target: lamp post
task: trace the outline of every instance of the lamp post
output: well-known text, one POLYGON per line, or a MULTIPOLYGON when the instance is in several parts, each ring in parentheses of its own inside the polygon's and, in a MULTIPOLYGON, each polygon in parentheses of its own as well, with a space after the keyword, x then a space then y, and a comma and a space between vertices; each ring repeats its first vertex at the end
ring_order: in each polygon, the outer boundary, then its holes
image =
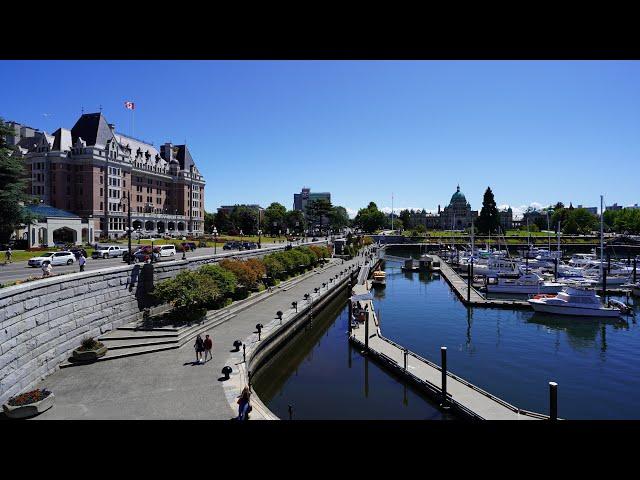
POLYGON ((133 229, 131 225, 131 216, 130 199, 130 195, 126 191, 125 194, 122 198, 120 203, 124 206, 124 200, 128 201, 127 202, 128 212, 128 225, 126 229, 128 240, 128 265, 131 265, 131 236, 133 229))
POLYGON ((262 230, 259 229, 258 232, 259 237, 258 242, 258 248, 261 249, 261 238, 262 230))
POLYGON ((214 237, 214 254, 217 254, 217 234, 218 236, 217 228, 214 226, 212 233, 214 237))

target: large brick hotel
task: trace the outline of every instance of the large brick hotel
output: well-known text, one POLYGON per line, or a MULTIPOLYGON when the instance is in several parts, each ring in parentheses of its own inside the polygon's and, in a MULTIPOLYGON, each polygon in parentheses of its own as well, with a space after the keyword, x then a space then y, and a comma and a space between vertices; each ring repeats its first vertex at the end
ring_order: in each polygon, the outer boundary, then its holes
POLYGON ((158 151, 154 145, 116 132, 114 124, 109 124, 102 113, 82 114, 71 130, 60 128, 50 135, 12 122, 16 135, 10 141, 18 153, 23 156, 29 177, 29 193, 38 198, 46 205, 71 212, 93 224, 94 237, 120 237, 126 234, 127 217, 125 194, 131 198, 132 226, 136 232, 153 235, 166 233, 180 235, 204 233, 204 179, 198 170, 186 145, 163 144, 158 151))

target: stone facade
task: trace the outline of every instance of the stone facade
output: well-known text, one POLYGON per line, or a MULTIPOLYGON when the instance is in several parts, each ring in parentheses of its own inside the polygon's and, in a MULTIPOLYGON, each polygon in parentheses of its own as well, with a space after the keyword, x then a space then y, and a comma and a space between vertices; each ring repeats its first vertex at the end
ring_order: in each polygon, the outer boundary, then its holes
MULTIPOLYGON (((140 277, 142 269, 140 265, 124 266, 58 276, 0 289, 0 403, 4 403, 9 397, 31 388, 39 381, 56 370, 59 364, 69 358, 73 349, 78 347, 85 336, 96 337, 119 326, 141 318, 145 300, 144 289, 140 277)), ((261 256, 268 253, 284 249, 285 245, 263 249, 212 256, 193 257, 189 259, 154 264, 154 283, 176 276, 183 269, 196 269, 205 264, 214 263, 227 256, 244 257, 261 256)))
POLYGON ((14 125, 16 136, 11 136, 10 141, 15 142, 18 134, 21 140, 14 147, 15 154, 24 158, 28 176, 28 193, 35 196, 48 205, 70 211, 93 224, 96 236, 123 237, 127 225, 126 209, 128 204, 125 198, 129 198, 132 215, 132 227, 141 234, 164 234, 183 235, 204 233, 204 193, 205 181, 196 166, 186 145, 163 144, 158 148, 147 142, 116 132, 114 124, 109 124, 101 112, 81 115, 71 130, 60 128, 51 135, 14 125))
POLYGON ((473 221, 477 221, 478 216, 478 212, 472 210, 470 205, 466 200, 464 194, 460 192, 460 187, 458 186, 456 191, 452 196, 449 205, 445 207, 440 213, 440 225, 443 230, 448 230, 452 229, 456 230, 460 230, 471 227, 473 221))

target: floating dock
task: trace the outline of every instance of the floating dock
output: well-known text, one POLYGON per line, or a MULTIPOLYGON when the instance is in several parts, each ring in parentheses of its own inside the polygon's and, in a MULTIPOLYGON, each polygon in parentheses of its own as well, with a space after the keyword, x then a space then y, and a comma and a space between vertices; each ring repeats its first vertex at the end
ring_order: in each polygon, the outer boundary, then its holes
MULTIPOLYGON (((470 383, 446 370, 444 375, 441 367, 430 361, 404 348, 400 345, 382 336, 379 323, 372 300, 361 300, 359 304, 369 312, 364 323, 356 323, 357 327, 350 328, 349 340, 361 349, 362 353, 378 361, 398 375, 410 381, 433 398, 440 401, 441 406, 465 418, 476 420, 540 420, 549 419, 548 416, 518 408, 470 383), (443 403, 443 384, 446 392, 446 402, 443 403)), ((364 282, 354 285, 352 295, 362 295, 370 292, 365 278, 364 282)))

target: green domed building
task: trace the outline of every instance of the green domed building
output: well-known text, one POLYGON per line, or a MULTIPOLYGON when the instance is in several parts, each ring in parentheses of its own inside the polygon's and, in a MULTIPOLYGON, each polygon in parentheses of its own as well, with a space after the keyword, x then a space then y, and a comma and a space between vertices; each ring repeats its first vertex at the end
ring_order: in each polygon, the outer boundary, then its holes
POLYGON ((452 196, 449 205, 445 207, 441 212, 439 209, 440 221, 440 227, 444 230, 451 230, 449 229, 462 230, 471 227, 472 221, 476 221, 478 217, 478 211, 473 211, 464 194, 460 190, 459 184, 456 191, 452 196))

